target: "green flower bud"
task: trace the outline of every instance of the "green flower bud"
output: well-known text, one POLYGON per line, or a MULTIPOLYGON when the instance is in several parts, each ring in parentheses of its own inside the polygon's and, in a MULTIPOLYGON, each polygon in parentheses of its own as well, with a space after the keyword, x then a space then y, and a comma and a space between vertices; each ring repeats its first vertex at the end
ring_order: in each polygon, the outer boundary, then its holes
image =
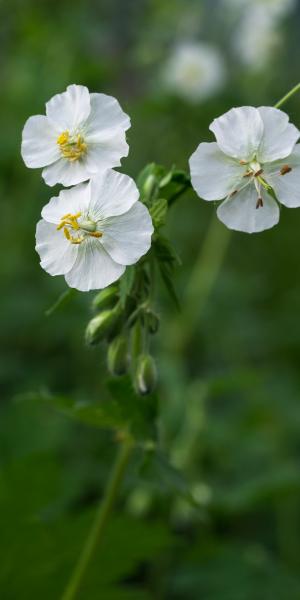
POLYGON ((116 303, 118 299, 118 286, 113 285, 100 291, 94 298, 92 302, 92 307, 94 311, 98 311, 107 308, 113 307, 116 303))
POLYGON ((128 364, 128 349, 127 340, 124 335, 121 335, 113 339, 108 348, 107 360, 107 364, 109 372, 113 375, 117 376, 121 376, 127 372, 128 364))
POLYGON ((148 331, 152 334, 153 334, 157 333, 159 326, 160 321, 158 315, 151 310, 148 310, 145 315, 145 321, 148 331))
POLYGON ((95 317, 88 323, 85 334, 85 340, 88 345, 95 345, 108 336, 116 325, 117 322, 120 316, 120 311, 119 307, 115 307, 117 308, 105 310, 95 317))
POLYGON ((154 391, 157 381, 157 371, 155 363, 153 358, 148 354, 144 354, 139 357, 137 368, 136 371, 135 384, 137 393, 144 395, 149 394, 154 391))
POLYGON ((146 201, 150 201, 152 197, 154 192, 157 185, 157 180, 154 174, 149 174, 144 183, 143 187, 143 191, 146 201))

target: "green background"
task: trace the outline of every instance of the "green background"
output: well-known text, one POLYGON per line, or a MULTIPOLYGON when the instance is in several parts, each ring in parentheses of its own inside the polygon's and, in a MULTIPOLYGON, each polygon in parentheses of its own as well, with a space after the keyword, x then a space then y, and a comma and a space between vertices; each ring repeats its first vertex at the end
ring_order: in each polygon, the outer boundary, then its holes
MULTIPOLYGON (((83 541, 115 455, 116 445, 113 433, 70 420, 41 401, 48 392, 78 400, 109 401, 104 349, 90 350, 83 344, 83 333, 90 314, 91 294, 77 294, 69 304, 48 318, 44 313, 66 287, 63 278, 52 278, 42 271, 34 247, 35 228, 42 207, 54 192, 44 184, 38 171, 26 169, 20 156, 21 130, 29 115, 44 113, 44 102, 71 83, 87 85, 90 90, 115 95, 133 122, 128 134, 130 152, 121 169, 135 178, 148 161, 188 169, 188 158, 201 140, 211 141, 210 121, 235 105, 272 105, 300 79, 299 60, 300 5, 280 22, 281 45, 263 69, 241 66, 229 42, 237 23, 220 2, 123 0, 39 2, 15 0, 1 4, 0 103, 1 280, 0 529, 0 595, 3 600, 59 599, 83 541), (227 83, 221 92, 204 102, 191 104, 164 92, 158 74, 174 43, 191 38, 218 45, 226 62, 227 83)), ((140 452, 135 452, 104 542, 92 564, 80 598, 87 600, 201 599, 206 600, 300 599, 300 288, 299 211, 282 208, 279 226, 256 236, 232 232, 213 291, 203 302, 203 273, 209 274, 226 235, 220 225, 203 265, 200 253, 216 209, 189 191, 170 212, 167 232, 183 261, 173 277, 183 307, 179 315, 163 288, 158 290, 157 304, 162 324, 153 346, 159 372, 158 397, 162 448, 168 456, 168 464, 153 461, 141 469, 140 452)), ((300 96, 294 97, 286 107, 292 121, 300 128, 300 96)))

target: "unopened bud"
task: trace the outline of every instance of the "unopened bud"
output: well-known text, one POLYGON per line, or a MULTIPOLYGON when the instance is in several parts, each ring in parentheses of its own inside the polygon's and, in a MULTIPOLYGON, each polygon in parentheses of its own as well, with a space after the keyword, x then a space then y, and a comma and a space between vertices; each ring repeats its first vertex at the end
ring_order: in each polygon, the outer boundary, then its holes
POLYGON ((157 314, 150 310, 146 312, 145 319, 146 325, 148 330, 151 334, 155 334, 158 330, 159 326, 159 318, 157 314))
POLYGON ((94 298, 92 302, 92 307, 94 311, 97 311, 108 308, 113 307, 116 303, 118 299, 118 286, 113 285, 100 291, 94 298))
POLYGON ((125 336, 121 335, 113 339, 108 348, 107 360, 107 364, 109 372, 113 375, 120 376, 127 372, 128 362, 128 352, 127 341, 125 336))
POLYGON ((120 314, 120 310, 116 307, 115 309, 105 310, 91 320, 88 324, 85 334, 86 343, 89 345, 94 345, 98 343, 103 339, 107 337, 115 326, 119 318, 120 314))
POLYGON ((136 389, 139 394, 144 395, 150 394, 155 389, 157 381, 157 372, 155 363, 153 358, 148 354, 144 354, 139 357, 138 363, 136 371, 136 389))
POLYGON ((152 197, 157 184, 157 180, 154 174, 149 174, 144 183, 143 188, 143 192, 145 196, 146 201, 151 199, 152 197))

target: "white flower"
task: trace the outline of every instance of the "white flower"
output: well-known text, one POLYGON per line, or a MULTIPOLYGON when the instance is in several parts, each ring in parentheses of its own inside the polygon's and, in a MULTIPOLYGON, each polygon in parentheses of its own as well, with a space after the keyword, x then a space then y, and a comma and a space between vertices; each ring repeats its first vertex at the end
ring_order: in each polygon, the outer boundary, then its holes
POLYGON ((51 186, 60 183, 65 186, 73 185, 85 181, 102 170, 120 165, 120 159, 128 154, 125 132, 130 126, 130 119, 122 110, 116 99, 104 94, 90 93, 86 87, 79 85, 70 85, 65 92, 54 96, 46 105, 46 116, 40 115, 30 117, 25 124, 23 131, 21 153, 26 166, 33 168, 44 167, 42 175, 46 183, 51 186))
POLYGON ((278 28, 276 20, 271 12, 261 5, 254 5, 250 11, 246 11, 238 27, 236 27, 233 37, 233 46, 239 61, 257 71, 265 67, 266 63, 271 59, 275 51, 279 48, 283 38, 278 28))
POLYGON ((183 43, 174 48, 173 52, 165 64, 162 75, 164 85, 172 92, 191 102, 195 102, 206 99, 222 87, 225 79, 225 70, 222 58, 217 49, 209 45, 202 43, 191 42, 187 43, 183 43))
POLYGON ((36 238, 36 249, 40 256, 42 267, 52 275, 64 275, 68 285, 82 291, 104 288, 119 278, 125 272, 125 266, 137 262, 150 248, 153 229, 151 218, 147 208, 138 200, 139 192, 133 180, 129 177, 112 170, 107 170, 91 179, 89 183, 82 183, 70 189, 61 191, 58 197, 53 197, 42 211, 42 218, 37 225, 36 238))
POLYGON ((296 145, 300 133, 294 125, 290 124, 288 116, 280 110, 269 107, 241 107, 232 109, 212 122, 210 129, 216 137, 216 142, 200 144, 190 159, 191 178, 193 187, 200 197, 208 201, 226 199, 217 209, 217 214, 220 220, 231 229, 252 233, 273 227, 279 220, 279 206, 273 196, 282 204, 291 208, 300 206, 300 144, 296 145))
POLYGON ((250 13, 252 12, 252 10, 259 6, 266 12, 271 16, 275 18, 281 18, 290 13, 296 6, 298 0, 252 0, 251 7, 251 11, 249 5, 249 0, 223 0, 224 7, 237 11, 241 10, 250 13))

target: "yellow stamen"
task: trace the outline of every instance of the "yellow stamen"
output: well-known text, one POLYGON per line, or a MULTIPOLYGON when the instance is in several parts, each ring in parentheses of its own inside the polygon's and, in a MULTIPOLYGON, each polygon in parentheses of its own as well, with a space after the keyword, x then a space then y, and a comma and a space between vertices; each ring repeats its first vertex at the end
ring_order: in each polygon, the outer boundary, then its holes
POLYGON ((59 230, 63 229, 63 233, 68 241, 73 244, 79 244, 84 241, 85 237, 89 236, 97 238, 101 238, 103 234, 97 231, 88 231, 88 225, 91 227, 96 228, 96 224, 92 221, 83 221, 79 224, 77 219, 81 216, 81 212, 77 212, 76 214, 67 213, 61 218, 61 222, 57 225, 56 229, 59 230), (78 233, 76 236, 72 234, 73 231, 78 233), (83 235, 78 235, 80 231, 83 235))
POLYGON ((83 137, 79 134, 70 137, 69 131, 66 130, 59 135, 56 141, 60 148, 62 155, 67 158, 72 162, 77 160, 85 153, 87 149, 87 145, 84 141, 83 137))

